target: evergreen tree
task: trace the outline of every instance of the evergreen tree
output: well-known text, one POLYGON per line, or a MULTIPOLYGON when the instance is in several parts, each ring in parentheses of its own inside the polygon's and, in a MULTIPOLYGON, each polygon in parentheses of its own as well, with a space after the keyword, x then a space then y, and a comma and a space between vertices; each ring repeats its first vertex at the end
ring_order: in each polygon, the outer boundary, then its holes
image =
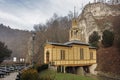
POLYGON ((8 49, 6 45, 2 42, 0 42, 0 63, 6 58, 10 57, 10 54, 11 56, 12 51, 8 49))
POLYGON ((98 48, 98 44, 100 37, 98 34, 98 32, 94 31, 89 37, 89 42, 91 46, 96 47, 98 48))
POLYGON ((105 30, 103 33, 102 40, 103 38, 102 43, 104 46, 105 47, 109 47, 113 45, 114 37, 114 36, 113 32, 109 31, 110 30, 105 30))

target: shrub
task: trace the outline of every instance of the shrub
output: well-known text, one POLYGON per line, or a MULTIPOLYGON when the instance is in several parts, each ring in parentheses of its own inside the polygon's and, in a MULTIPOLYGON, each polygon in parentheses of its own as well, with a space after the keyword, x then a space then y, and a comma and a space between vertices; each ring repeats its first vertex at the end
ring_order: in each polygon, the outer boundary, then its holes
POLYGON ((21 80, 41 80, 39 79, 39 75, 37 71, 38 70, 33 69, 27 69, 29 70, 24 70, 21 75, 21 80))
POLYGON ((48 69, 48 64, 44 64, 40 66, 37 66, 36 68, 39 73, 40 72, 44 70, 48 69))
POLYGON ((116 38, 116 40, 114 41, 120 52, 120 36, 119 34, 116 38))
POLYGON ((89 42, 91 46, 96 47, 98 48, 98 44, 100 37, 98 34, 98 32, 94 31, 89 37, 89 42))
POLYGON ((118 47, 120 48, 120 38, 119 36, 117 43, 118 43, 118 47))
POLYGON ((102 43, 104 46, 105 47, 109 47, 113 45, 114 40, 114 36, 113 32, 109 31, 110 30, 105 30, 103 33, 102 39, 102 43))
POLYGON ((6 44, 0 41, 0 64, 2 62, 7 58, 9 58, 12 52, 10 49, 8 49, 7 45, 4 45, 6 44))

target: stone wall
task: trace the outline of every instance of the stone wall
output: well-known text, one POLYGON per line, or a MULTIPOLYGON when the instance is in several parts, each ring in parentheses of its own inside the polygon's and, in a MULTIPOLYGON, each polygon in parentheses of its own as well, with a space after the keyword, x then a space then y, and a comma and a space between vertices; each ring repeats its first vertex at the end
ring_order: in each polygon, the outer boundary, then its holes
POLYGON ((94 64, 90 66, 89 69, 91 74, 96 75, 97 75, 97 71, 95 71, 95 70, 97 66, 97 64, 94 64))

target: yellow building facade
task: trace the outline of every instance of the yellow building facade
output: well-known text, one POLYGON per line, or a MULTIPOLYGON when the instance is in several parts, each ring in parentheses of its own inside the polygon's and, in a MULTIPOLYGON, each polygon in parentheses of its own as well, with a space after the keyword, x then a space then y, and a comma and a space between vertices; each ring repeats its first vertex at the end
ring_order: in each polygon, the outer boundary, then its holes
POLYGON ((72 27, 69 32, 69 41, 65 43, 61 43, 47 42, 44 48, 44 63, 46 64, 50 64, 48 65, 53 66, 57 68, 61 66, 62 67, 64 67, 63 71, 66 72, 66 68, 69 67, 77 67, 90 66, 94 64, 96 64, 96 48, 90 46, 89 44, 82 41, 82 37, 80 36, 82 36, 81 29, 80 30, 77 23, 77 19, 73 19, 72 23, 72 27))
POLYGON ((58 66, 62 65, 65 66, 80 66, 91 65, 96 63, 96 50, 94 48, 90 47, 88 46, 90 45, 78 43, 77 44, 74 42, 73 41, 72 45, 65 45, 58 43, 60 44, 56 43, 52 43, 48 42, 45 47, 44 62, 46 63, 50 63, 51 65, 58 66))

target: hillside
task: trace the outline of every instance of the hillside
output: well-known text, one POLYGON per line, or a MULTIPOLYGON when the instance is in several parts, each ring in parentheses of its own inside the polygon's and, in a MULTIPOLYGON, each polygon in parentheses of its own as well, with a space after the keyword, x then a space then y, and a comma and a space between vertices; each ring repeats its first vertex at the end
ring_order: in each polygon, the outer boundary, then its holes
POLYGON ((119 49, 114 46, 113 47, 107 48, 100 48, 98 51, 98 56, 97 54, 98 58, 98 70, 101 71, 108 73, 109 72, 116 74, 120 74, 119 67, 120 69, 120 54, 119 49))
MULTIPOLYGON (((98 49, 97 54, 97 63, 98 65, 97 70, 100 71, 107 73, 111 73, 118 74, 119 76, 120 72, 119 70, 120 66, 120 50, 119 52, 120 46, 119 48, 118 42, 120 38, 120 4, 116 5, 111 5, 104 3, 90 3, 92 4, 87 4, 84 8, 81 14, 80 13, 78 20, 79 18, 79 26, 84 32, 85 38, 87 38, 85 42, 88 42, 89 40, 89 35, 92 34, 93 31, 97 31, 98 32, 100 36, 102 37, 102 33, 104 30, 108 30, 113 31, 115 35, 114 44, 114 45, 108 48, 104 48, 102 45, 99 45, 100 48, 98 49)), ((103 39, 101 37, 101 40, 103 39)), ((101 42, 99 43, 101 44, 101 42)))
POLYGON ((91 35, 93 31, 96 31, 100 33, 98 34, 102 36, 102 32, 106 29, 112 30, 113 28, 113 24, 111 20, 112 20, 112 17, 119 16, 120 14, 120 5, 111 5, 103 3, 90 3, 92 4, 87 4, 84 8, 82 12, 78 17, 79 22, 79 26, 82 30, 83 28, 83 32, 85 36, 86 40, 85 42, 88 42, 88 39, 90 35, 91 35))
POLYGON ((13 53, 12 53, 11 57, 15 57, 15 56, 19 58, 22 57, 24 57, 26 53, 28 53, 27 47, 28 49, 27 43, 30 36, 31 35, 30 32, 26 31, 19 30, 13 29, 12 29, 8 26, 6 26, 2 24, 0 24, 0 41, 4 42, 8 47, 8 48, 12 50, 13 53))
POLYGON ((112 28, 115 35, 114 44, 112 47, 106 48, 105 48, 101 46, 97 53, 98 55, 98 71, 102 71, 107 73, 112 72, 110 73, 118 74, 119 76, 120 72, 119 70, 120 66, 120 50, 119 43, 120 31, 119 33, 120 29, 120 25, 119 20, 120 22, 120 16, 113 16, 115 17, 111 17, 105 18, 105 19, 101 21, 101 23, 102 25, 102 22, 106 22, 106 20, 108 20, 113 24, 112 28))

